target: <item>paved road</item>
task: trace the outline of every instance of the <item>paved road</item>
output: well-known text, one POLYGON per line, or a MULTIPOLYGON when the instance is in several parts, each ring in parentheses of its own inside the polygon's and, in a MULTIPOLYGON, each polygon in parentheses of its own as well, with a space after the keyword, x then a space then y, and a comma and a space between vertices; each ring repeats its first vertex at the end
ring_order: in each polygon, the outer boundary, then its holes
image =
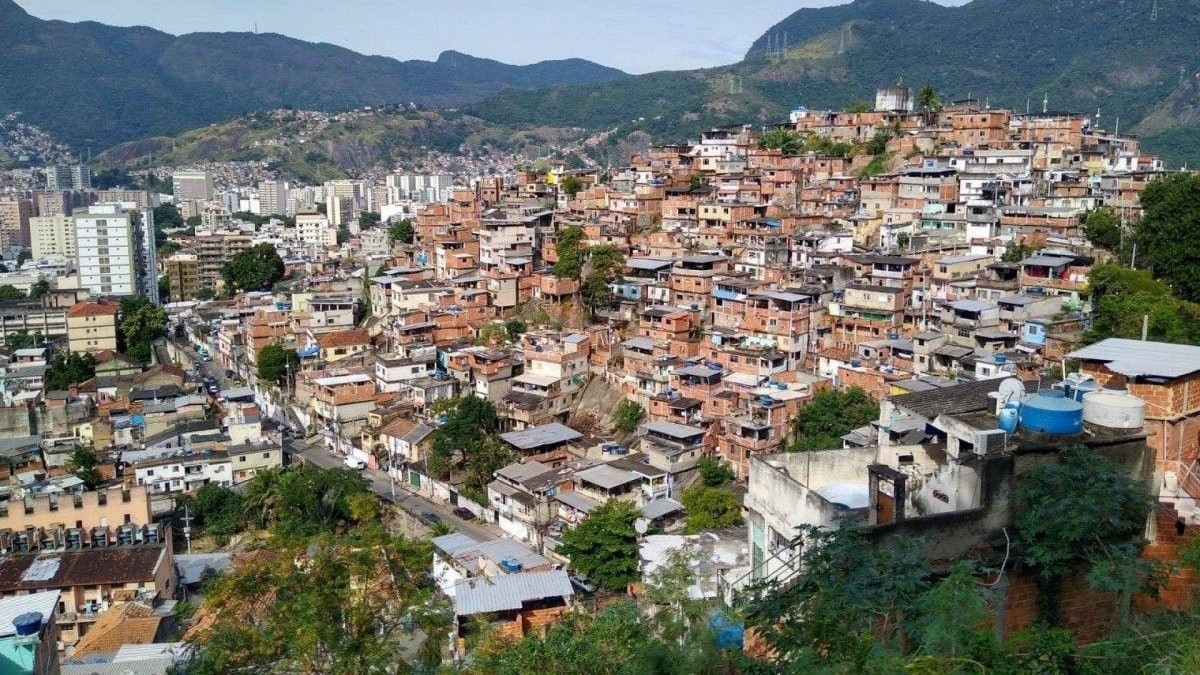
MULTIPOLYGON (((410 492, 400 483, 393 483, 389 475, 382 471, 366 469, 361 472, 370 483, 374 492, 384 500, 393 502, 409 513, 415 516, 428 512, 436 514, 449 526, 480 541, 490 540, 503 535, 499 530, 479 521, 465 521, 452 513, 449 506, 436 503, 416 494, 410 492)), ((285 441, 285 448, 291 455, 301 457, 305 461, 322 468, 344 468, 343 459, 330 453, 320 436, 310 440, 285 441)))

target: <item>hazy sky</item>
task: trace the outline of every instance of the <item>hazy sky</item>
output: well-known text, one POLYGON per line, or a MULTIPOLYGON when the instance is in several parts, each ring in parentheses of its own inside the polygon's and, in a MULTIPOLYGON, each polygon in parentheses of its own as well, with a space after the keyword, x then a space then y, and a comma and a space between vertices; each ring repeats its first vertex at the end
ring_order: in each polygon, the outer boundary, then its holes
MULTIPOLYGON (((433 59, 446 48, 519 65, 547 59, 582 57, 634 73, 722 65, 739 60, 752 42, 768 28, 798 8, 839 4, 839 0, 596 0, 577 2, 502 0, 245 0, 16 0, 24 9, 41 18, 73 21, 92 20, 114 25, 144 25, 175 34, 202 31, 251 31, 256 21, 260 32, 275 32, 310 41, 335 43, 361 52, 405 59, 433 59)), ((966 0, 937 0, 943 4, 961 4, 966 0)))

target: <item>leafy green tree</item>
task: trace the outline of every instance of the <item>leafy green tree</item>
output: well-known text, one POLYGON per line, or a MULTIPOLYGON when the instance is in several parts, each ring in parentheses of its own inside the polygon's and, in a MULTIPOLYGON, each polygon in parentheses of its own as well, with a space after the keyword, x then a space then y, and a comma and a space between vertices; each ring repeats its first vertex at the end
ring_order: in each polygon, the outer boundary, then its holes
POLYGON ((262 380, 283 386, 290 376, 299 371, 299 357, 294 349, 287 348, 277 343, 272 343, 262 348, 257 355, 257 375, 262 380))
POLYGON ((19 268, 27 261, 32 259, 32 255, 31 250, 22 248, 18 254, 16 263, 16 267, 19 268))
POLYGON ((730 483, 735 479, 735 475, 731 468, 726 463, 715 457, 707 456, 700 459, 697 466, 702 482, 705 486, 712 487, 719 487, 730 483))
POLYGON ((410 244, 414 242, 415 236, 415 231, 411 219, 403 219, 390 224, 388 231, 388 236, 389 244, 401 243, 410 244))
POLYGON ((585 248, 584 239, 584 230, 576 224, 565 228, 559 232, 555 245, 557 260, 552 270, 555 277, 565 279, 579 279, 582 272, 585 248))
POLYGON ((1132 270, 1113 264, 1094 266, 1089 276, 1093 319, 1085 336, 1086 341, 1093 342, 1112 337, 1140 339, 1144 315, 1148 318, 1148 340, 1192 344, 1200 344, 1200 305, 1175 298, 1168 284, 1155 278, 1147 270, 1132 270))
POLYGON ((167 229, 181 229, 186 226, 184 220, 175 205, 170 203, 164 203, 152 209, 155 227, 160 230, 167 229))
POLYGON ((200 226, 203 221, 202 217, 198 215, 193 215, 195 216, 190 216, 183 221, 189 230, 193 231, 200 226))
POLYGON ((160 300, 165 303, 170 301, 171 290, 170 287, 170 279, 168 274, 164 274, 157 279, 157 284, 160 300))
POLYGON ((440 636, 445 634, 451 617, 439 590, 428 579, 427 570, 432 548, 428 542, 389 536, 383 527, 360 524, 352 531, 267 547, 210 583, 200 614, 211 622, 193 642, 195 649, 180 669, 190 675, 324 673, 329 674, 431 672, 439 665, 440 636), (431 636, 416 656, 406 651, 417 630, 431 636))
POLYGON ((195 299, 203 301, 213 300, 216 296, 216 295, 212 288, 205 286, 207 287, 202 287, 197 291, 195 299))
POLYGON ((612 304, 613 296, 610 284, 613 280, 620 280, 620 272, 624 266, 624 255, 619 248, 611 245, 591 246, 587 251, 586 273, 581 290, 583 301, 593 310, 612 304))
POLYGON ((221 541, 227 541, 231 536, 243 532, 247 526, 246 510, 242 494, 229 488, 213 484, 208 484, 201 487, 196 493, 194 501, 197 524, 205 533, 221 541))
POLYGON ((1018 558, 1032 569, 1037 576, 1039 611, 1042 619, 1051 624, 1057 623, 1059 591, 1063 580, 1078 573, 1080 566, 1090 563, 1089 584, 1126 594, 1125 602, 1153 573, 1140 562, 1137 549, 1148 516, 1155 504, 1146 484, 1131 479, 1117 470, 1105 457, 1084 446, 1078 445, 1062 449, 1057 461, 1022 474, 1015 493, 1017 512, 1015 521, 1018 558), (1088 491, 1077 490, 1080 485, 1088 485, 1088 491))
POLYGON ((143 363, 147 363, 151 360, 154 341, 166 336, 167 314, 162 307, 154 305, 145 296, 133 296, 122 299, 119 306, 118 327, 125 351, 128 355, 143 363))
POLYGON ((379 212, 361 211, 358 220, 360 228, 364 230, 374 227, 380 223, 382 219, 379 212))
POLYGON ((583 189, 583 183, 577 176, 571 175, 567 175, 562 180, 560 184, 560 188, 564 193, 573 198, 583 189))
POLYGON ((800 153, 803 147, 800 137, 794 130, 784 127, 773 127, 762 134, 759 140, 759 147, 763 149, 778 149, 786 156, 796 155, 800 153))
POLYGON ((927 123, 930 115, 941 108, 942 104, 939 96, 932 84, 927 84, 918 92, 916 103, 918 108, 925 112, 927 123))
POLYGON ((740 511, 741 507, 735 494, 726 487, 711 487, 704 485, 694 485, 684 490, 681 499, 686 515, 684 534, 693 534, 706 531, 726 529, 740 524, 742 520, 740 511))
POLYGON ((29 299, 38 300, 42 298, 45 294, 49 292, 51 287, 49 281, 45 279, 39 279, 31 285, 28 294, 29 299))
POLYGON ((845 112, 852 114, 859 114, 869 112, 873 107, 871 102, 866 100, 861 100, 850 104, 850 105, 845 108, 845 112))
POLYGON ((182 249, 181 245, 173 241, 164 241, 164 242, 156 246, 156 253, 159 258, 167 258, 173 255, 182 249))
POLYGON ((26 299, 27 295, 15 287, 9 284, 0 286, 0 301, 16 301, 26 299))
POLYGON ((613 426, 615 431, 625 434, 630 434, 637 430, 638 426, 644 418, 646 413, 642 406, 635 402, 627 400, 623 400, 617 405, 614 415, 613 426))
POLYGON ((555 552, 571 560, 571 568, 587 576, 600 587, 613 592, 623 592, 628 584, 638 579, 638 545, 634 523, 642 514, 631 502, 613 499, 596 508, 583 519, 578 526, 564 533, 555 552))
POLYGON ((1005 252, 1001 258, 1002 262, 1008 262, 1013 263, 1018 262, 1032 255, 1037 250, 1022 241, 1014 241, 1011 245, 1007 246, 1005 252))
POLYGON ((689 179, 689 189, 693 191, 698 190, 706 185, 706 181, 702 173, 696 172, 691 175, 689 179))
POLYGON ((508 340, 512 342, 515 342, 519 340, 522 334, 526 332, 527 326, 525 322, 519 319, 511 319, 505 322, 505 330, 508 340))
POLYGON ((67 469, 76 477, 82 481, 88 490, 93 490, 104 480, 97 468, 99 462, 95 453, 90 449, 83 447, 78 447, 72 453, 67 463, 67 469))
POLYGON ((23 329, 5 337, 5 344, 12 349, 20 349, 33 348, 42 344, 42 337, 40 333, 29 333, 23 329))
POLYGON ((1095 246, 1112 251, 1118 251, 1122 241, 1120 220, 1112 210, 1107 208, 1099 208, 1088 212, 1085 218, 1083 227, 1086 238, 1095 246))
POLYGON ((817 393, 800 409, 793 422, 794 439, 789 449, 793 451, 808 451, 842 448, 842 436, 879 418, 879 406, 867 392, 857 387, 840 390, 827 390, 817 393))
POLYGON ((336 238, 338 245, 344 244, 350 240, 352 236, 349 227, 345 222, 344 224, 339 225, 337 229, 336 238))
POLYGON ((488 445, 489 439, 498 429, 499 419, 492 401, 471 395, 456 398, 446 407, 445 420, 433 433, 427 465, 434 478, 445 480, 457 469, 465 468, 476 456, 494 455, 497 448, 488 445))
POLYGON ((271 243, 261 243, 235 254, 221 269, 221 275, 227 290, 232 293, 267 290, 284 277, 285 264, 271 243))
POLYGON ((1200 268, 1200 176, 1190 172, 1178 172, 1156 179, 1147 184, 1140 197, 1143 215, 1136 227, 1138 250, 1137 260, 1159 278, 1170 284, 1179 298, 1192 302, 1200 302, 1200 275, 1195 274, 1195 270, 1200 268))
POLYGON ((74 352, 67 354, 56 352, 51 358, 44 379, 44 389, 48 391, 58 391, 67 390, 71 384, 78 384, 95 377, 95 363, 91 354, 74 352))

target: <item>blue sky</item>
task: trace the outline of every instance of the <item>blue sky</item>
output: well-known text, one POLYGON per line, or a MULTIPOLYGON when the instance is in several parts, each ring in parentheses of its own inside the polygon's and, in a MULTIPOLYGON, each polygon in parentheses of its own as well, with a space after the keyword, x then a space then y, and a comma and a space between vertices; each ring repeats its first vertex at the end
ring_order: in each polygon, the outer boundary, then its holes
MULTIPOLYGON (((724 65, 739 60, 750 45, 766 29, 799 8, 840 4, 835 0, 597 0, 578 2, 554 2, 526 0, 443 0, 439 2, 402 0, 203 0, 15 0, 27 11, 40 18, 73 21, 91 20, 114 25, 144 25, 175 34, 200 31, 251 31, 256 21, 260 32, 275 32, 310 41, 334 43, 368 54, 379 54, 404 59, 433 59, 446 48, 519 65, 547 59, 582 57, 634 73, 724 65)), ((944 4, 962 4, 963 0, 938 0, 944 4)))

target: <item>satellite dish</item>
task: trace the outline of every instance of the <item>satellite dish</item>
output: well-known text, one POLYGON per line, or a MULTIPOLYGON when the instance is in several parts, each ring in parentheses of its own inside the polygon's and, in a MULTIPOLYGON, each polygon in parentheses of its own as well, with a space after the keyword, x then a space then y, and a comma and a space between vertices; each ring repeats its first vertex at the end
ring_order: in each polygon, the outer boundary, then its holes
POLYGON ((999 386, 998 393, 999 400, 1003 403, 1018 401, 1024 396, 1026 392, 1024 384, 1018 379, 1009 377, 1002 381, 999 386))
POLYGON ((635 520, 634 527, 636 533, 640 535, 644 535, 648 531, 650 522, 647 518, 639 518, 635 520))

